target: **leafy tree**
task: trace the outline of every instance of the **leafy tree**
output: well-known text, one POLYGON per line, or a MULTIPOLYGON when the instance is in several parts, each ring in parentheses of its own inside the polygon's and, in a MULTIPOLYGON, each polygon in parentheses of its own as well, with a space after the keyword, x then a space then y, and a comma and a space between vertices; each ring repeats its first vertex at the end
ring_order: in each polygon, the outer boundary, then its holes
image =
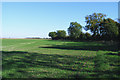
MULTIPOLYGON (((118 42, 119 40, 118 47, 120 51, 120 23, 118 23, 119 31, 118 42)), ((120 52, 119 53, 120 55, 120 52)))
POLYGON ((58 30, 57 33, 58 40, 59 39, 65 39, 66 35, 66 31, 62 30, 58 30))
POLYGON ((71 22, 69 28, 68 29, 68 33, 71 39, 75 39, 75 40, 79 38, 80 34, 82 33, 81 28, 82 30, 82 27, 79 23, 75 22, 71 22))
POLYGON ((81 33, 79 37, 79 40, 86 40, 87 38, 85 34, 86 33, 81 33))
POLYGON ((91 15, 89 15, 85 17, 86 21, 86 27, 85 25, 86 30, 90 30, 93 34, 95 36, 99 34, 101 35, 100 31, 101 29, 100 23, 103 22, 103 21, 106 16, 107 15, 105 15, 101 13, 94 13, 91 15))
POLYGON ((55 32, 49 32, 49 37, 53 38, 51 39, 56 39, 57 35, 57 33, 55 32))
POLYGON ((101 34, 106 38, 110 40, 111 39, 116 39, 117 38, 119 34, 119 30, 118 23, 111 19, 112 18, 107 18, 106 20, 105 18, 101 24, 101 34))
POLYGON ((85 35, 87 39, 90 39, 91 38, 91 34, 87 32, 86 31, 85 35))

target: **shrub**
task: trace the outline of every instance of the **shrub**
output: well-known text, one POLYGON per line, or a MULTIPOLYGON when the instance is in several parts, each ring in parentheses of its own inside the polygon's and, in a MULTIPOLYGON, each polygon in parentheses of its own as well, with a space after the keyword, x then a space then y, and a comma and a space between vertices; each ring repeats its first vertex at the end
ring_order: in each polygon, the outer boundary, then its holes
POLYGON ((56 39, 57 35, 57 33, 55 32, 49 32, 49 38, 50 36, 53 40, 56 39))
POLYGON ((86 33, 85 34, 85 35, 88 41, 91 37, 91 36, 88 32, 86 33))
POLYGON ((65 39, 66 35, 66 31, 62 30, 57 30, 57 38, 60 39, 65 39))

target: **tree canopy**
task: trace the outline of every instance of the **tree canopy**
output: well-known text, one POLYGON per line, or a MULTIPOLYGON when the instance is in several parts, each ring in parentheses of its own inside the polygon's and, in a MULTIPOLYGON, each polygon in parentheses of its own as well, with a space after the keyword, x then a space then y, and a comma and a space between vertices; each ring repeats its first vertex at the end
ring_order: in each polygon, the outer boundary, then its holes
POLYGON ((64 39, 66 36, 66 31, 64 30, 57 30, 57 37, 60 39, 64 39))
POLYGON ((57 37, 57 33, 55 32, 49 32, 49 37, 52 37, 50 38, 55 39, 57 37))
POLYGON ((104 35, 105 35, 106 39, 107 37, 113 39, 111 38, 116 38, 119 34, 119 28, 118 23, 111 19, 112 18, 107 18, 106 20, 105 18, 101 24, 101 34, 104 35))
POLYGON ((68 29, 68 33, 70 37, 75 39, 79 38, 80 35, 82 31, 81 32, 82 28, 82 27, 79 23, 75 22, 71 22, 69 28, 68 29))
POLYGON ((97 36, 95 35, 100 35, 101 34, 101 30, 100 32, 101 28, 100 23, 103 22, 104 18, 105 20, 106 15, 101 13, 94 13, 91 15, 89 15, 85 17, 86 23, 86 27, 85 25, 86 30, 90 30, 93 34, 93 35, 97 36))

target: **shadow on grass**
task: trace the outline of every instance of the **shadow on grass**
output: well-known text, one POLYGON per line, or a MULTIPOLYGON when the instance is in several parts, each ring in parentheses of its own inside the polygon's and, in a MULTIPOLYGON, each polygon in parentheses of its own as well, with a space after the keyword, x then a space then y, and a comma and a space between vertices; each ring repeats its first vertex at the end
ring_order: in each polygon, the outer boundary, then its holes
POLYGON ((111 53, 113 52, 109 53, 107 53, 104 55, 108 57, 105 58, 109 60, 109 65, 112 66, 116 67, 120 67, 120 58, 119 51, 116 53, 111 53))
MULTIPOLYGON (((74 56, 66 55, 49 54, 47 54, 33 53, 18 51, 2 51, 2 54, 3 58, 2 56, 3 74, 4 72, 5 71, 9 72, 2 76, 4 77, 2 78, 9 78, 7 77, 14 78, 19 77, 24 78, 28 77, 33 76, 37 78, 36 74, 51 74, 51 72, 47 72, 36 70, 38 71, 29 72, 29 68, 34 68, 32 69, 44 67, 46 69, 51 68, 55 69, 59 69, 67 71, 78 71, 77 67, 76 69, 71 68, 73 67, 73 66, 76 62, 77 61, 85 61, 94 59, 91 57, 92 58, 74 56)), ((81 66, 82 69, 83 64, 75 64, 81 66)), ((45 76, 49 78, 51 76, 45 76)), ((58 76, 60 75, 55 75, 58 76)))
POLYGON ((114 44, 116 45, 107 45, 93 42, 84 42, 78 43, 79 42, 75 43, 66 43, 62 45, 55 45, 43 47, 38 47, 41 48, 45 48, 58 49, 72 50, 85 50, 96 51, 100 50, 107 51, 119 51, 118 45, 114 44))
POLYGON ((114 53, 108 53, 105 55, 114 55, 118 56, 118 54, 114 53))
MULTIPOLYGON (((74 63, 77 67, 79 65, 81 69, 84 64, 80 64, 75 62, 79 61, 83 62, 88 61, 93 61, 94 57, 86 57, 78 56, 80 57, 76 56, 66 55, 48 54, 32 53, 20 51, 2 51, 2 54, 3 58, 2 56, 3 74, 4 72, 3 78, 39 78, 38 74, 45 75, 46 75, 47 78, 51 78, 52 77, 46 74, 52 74, 54 73, 54 69, 58 69, 63 70, 67 72, 68 71, 77 72, 81 71, 77 68, 72 68, 74 67, 74 63), (49 69, 50 68, 52 69, 49 71, 44 71, 45 68, 45 70, 49 69), (40 68, 38 69, 36 71, 36 68, 40 68), (28 69, 32 69, 32 71, 30 70, 28 69), (44 70, 41 70, 42 69, 44 70)), ((54 74, 54 76, 60 76, 58 75, 64 76, 64 75, 68 77, 69 79, 69 77, 78 78, 84 78, 88 76, 89 78, 89 76, 93 77, 97 77, 99 75, 105 74, 104 73, 109 76, 114 75, 112 74, 117 75, 118 75, 117 70, 118 70, 116 67, 116 69, 109 71, 107 71, 107 73, 104 72, 101 74, 101 72, 96 73, 98 74, 92 75, 86 74, 84 75, 80 73, 79 75, 77 74, 72 75, 70 74, 58 74, 60 75, 54 74), (113 71, 115 72, 112 72, 113 71)), ((85 70, 82 71, 87 72, 92 72, 92 70, 89 70, 91 71, 85 69, 85 70)))
POLYGON ((120 77, 120 69, 119 71, 120 68, 113 68, 115 69, 104 71, 96 71, 96 73, 89 76, 93 77, 91 76, 98 78, 114 78, 119 79, 120 77))
POLYGON ((101 53, 97 53, 97 57, 96 55, 94 62, 95 67, 94 71, 97 73, 93 76, 98 76, 98 78, 104 78, 102 77, 107 78, 120 78, 120 68, 119 65, 120 67, 119 60, 120 62, 120 57, 117 55, 118 56, 114 55, 112 54, 114 53, 108 53, 106 57, 106 55, 102 55, 101 53), (113 67, 110 67, 111 66, 113 67))

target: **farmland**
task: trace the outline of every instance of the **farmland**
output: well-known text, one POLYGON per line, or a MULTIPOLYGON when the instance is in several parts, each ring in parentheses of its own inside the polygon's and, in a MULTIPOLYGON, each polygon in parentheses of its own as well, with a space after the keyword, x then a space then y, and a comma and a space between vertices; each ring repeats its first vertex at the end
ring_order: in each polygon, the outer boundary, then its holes
POLYGON ((107 43, 103 42, 76 42, 66 41, 42 39, 3 39, 2 42, 2 68, 3 66, 2 74, 3 78, 120 78, 120 75, 118 74, 119 66, 120 66, 119 62, 119 58, 120 56, 118 56, 119 50, 117 46, 117 43, 113 43, 113 44, 110 42, 107 43), (97 65, 102 64, 103 64, 105 60, 107 62, 103 65, 101 67, 100 66, 96 66, 96 62, 98 61, 97 65), (99 72, 99 67, 100 69, 100 71, 99 72))

